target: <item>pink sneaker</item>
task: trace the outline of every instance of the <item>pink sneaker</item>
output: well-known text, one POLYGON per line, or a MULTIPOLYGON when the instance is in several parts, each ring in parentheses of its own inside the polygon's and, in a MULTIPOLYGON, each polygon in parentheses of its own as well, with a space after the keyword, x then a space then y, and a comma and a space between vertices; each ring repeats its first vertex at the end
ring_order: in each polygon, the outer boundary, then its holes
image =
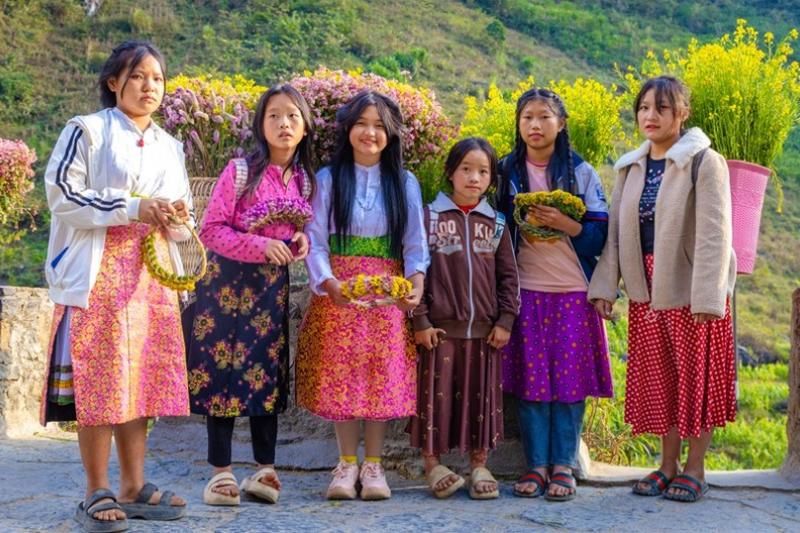
POLYGON ((386 481, 384 470, 380 464, 369 462, 363 462, 359 476, 362 485, 361 492, 361 500, 381 500, 391 498, 391 491, 386 481))
POLYGON ((332 472, 333 478, 327 490, 326 498, 330 500, 351 500, 356 498, 357 494, 355 486, 358 479, 359 473, 358 465, 341 461, 332 472))

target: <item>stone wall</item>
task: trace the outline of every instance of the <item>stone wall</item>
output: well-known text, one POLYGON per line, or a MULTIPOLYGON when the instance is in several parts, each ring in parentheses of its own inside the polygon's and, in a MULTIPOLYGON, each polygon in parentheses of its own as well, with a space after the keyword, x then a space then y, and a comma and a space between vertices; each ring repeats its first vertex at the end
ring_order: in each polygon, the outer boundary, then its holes
POLYGON ((787 422, 787 430, 788 444, 787 455, 781 471, 788 478, 800 480, 800 287, 793 292, 792 301, 791 338, 791 350, 789 366, 789 402, 787 422))
POLYGON ((0 286, 0 436, 10 436, 28 434, 41 428, 38 423, 39 403, 43 382, 46 358, 45 354, 50 328, 53 306, 45 289, 0 286))

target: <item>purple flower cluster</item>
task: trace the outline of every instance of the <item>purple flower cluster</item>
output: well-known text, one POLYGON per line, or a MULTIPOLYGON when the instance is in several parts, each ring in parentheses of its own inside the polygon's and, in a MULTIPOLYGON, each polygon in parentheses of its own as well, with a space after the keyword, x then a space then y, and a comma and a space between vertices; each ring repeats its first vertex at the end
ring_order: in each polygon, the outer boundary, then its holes
POLYGON ((310 204, 304 198, 274 198, 257 203, 242 214, 242 222, 251 233, 267 225, 280 222, 293 224, 299 230, 312 219, 312 210, 310 204))
POLYGON ((165 95, 159 111, 164 129, 184 142, 187 170, 191 176, 217 176, 231 157, 239 157, 250 150, 252 138, 253 96, 249 93, 238 94, 231 88, 224 97, 217 94, 213 87, 202 78, 195 78, 191 80, 193 87, 179 86, 165 95))
POLYGON ((316 161, 320 164, 327 164, 335 145, 335 112, 354 95, 364 89, 372 89, 387 95, 397 102, 404 116, 403 145, 405 164, 414 172, 425 162, 438 157, 450 139, 455 137, 457 129, 444 114, 432 91, 413 87, 407 84, 386 79, 375 74, 357 74, 335 71, 320 66, 312 75, 297 77, 290 82, 306 99, 312 111, 316 137, 314 149, 316 161))

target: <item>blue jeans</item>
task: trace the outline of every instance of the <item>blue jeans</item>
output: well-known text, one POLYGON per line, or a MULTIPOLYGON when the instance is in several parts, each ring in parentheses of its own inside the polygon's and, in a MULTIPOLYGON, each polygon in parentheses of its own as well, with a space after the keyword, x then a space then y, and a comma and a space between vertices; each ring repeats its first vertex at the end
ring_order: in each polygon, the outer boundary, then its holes
POLYGON ((554 465, 564 465, 575 468, 585 408, 585 401, 571 403, 549 402, 530 402, 518 399, 518 414, 523 447, 529 470, 554 465))

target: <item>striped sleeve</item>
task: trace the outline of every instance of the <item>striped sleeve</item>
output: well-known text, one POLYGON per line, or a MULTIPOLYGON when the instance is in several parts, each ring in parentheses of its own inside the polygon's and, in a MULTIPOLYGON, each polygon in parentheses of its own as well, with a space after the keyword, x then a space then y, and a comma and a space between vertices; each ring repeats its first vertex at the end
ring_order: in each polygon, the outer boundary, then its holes
POLYGON ((135 219, 138 213, 139 201, 130 197, 129 191, 114 188, 92 189, 88 187, 88 143, 84 131, 78 126, 70 124, 62 132, 54 149, 45 172, 45 185, 48 203, 51 213, 64 223, 78 229, 90 229, 109 226, 124 225, 135 219))

